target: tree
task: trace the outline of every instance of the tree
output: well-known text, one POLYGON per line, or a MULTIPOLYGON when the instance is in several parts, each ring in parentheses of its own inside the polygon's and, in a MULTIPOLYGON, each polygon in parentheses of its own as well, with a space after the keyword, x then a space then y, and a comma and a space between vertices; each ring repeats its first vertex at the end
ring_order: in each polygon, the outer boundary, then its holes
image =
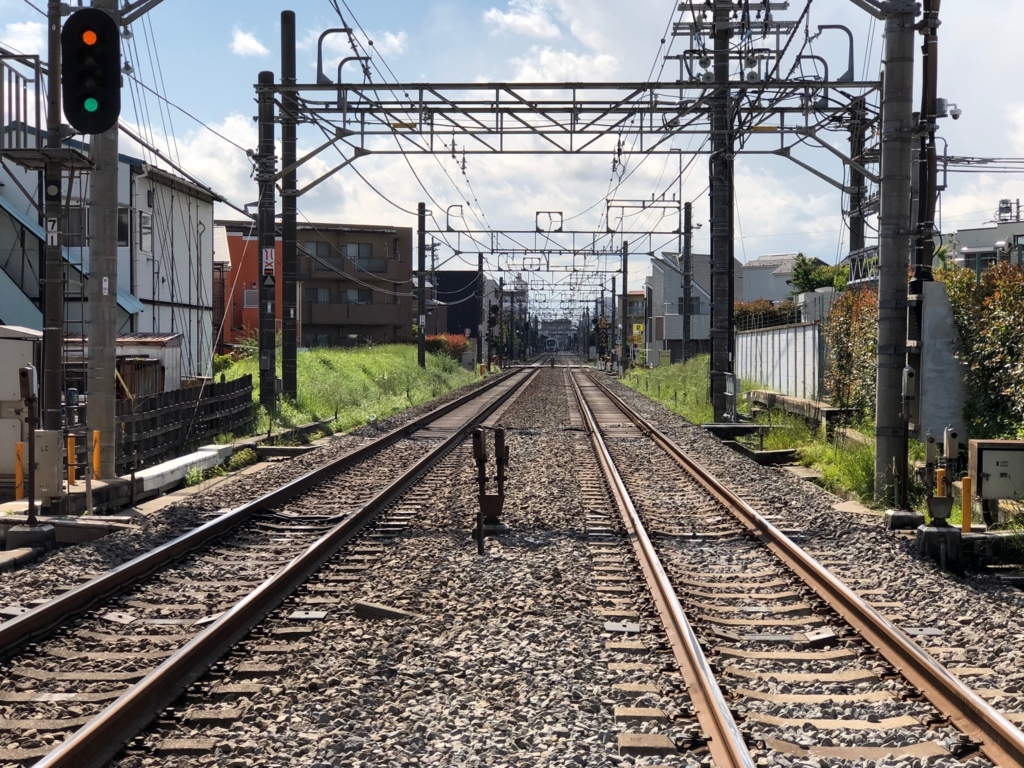
POLYGON ((822 263, 817 259, 806 257, 803 253, 799 253, 793 264, 792 277, 790 281, 794 294, 809 292, 825 287, 831 287, 840 292, 845 289, 848 276, 848 268, 841 265, 830 266, 822 263))

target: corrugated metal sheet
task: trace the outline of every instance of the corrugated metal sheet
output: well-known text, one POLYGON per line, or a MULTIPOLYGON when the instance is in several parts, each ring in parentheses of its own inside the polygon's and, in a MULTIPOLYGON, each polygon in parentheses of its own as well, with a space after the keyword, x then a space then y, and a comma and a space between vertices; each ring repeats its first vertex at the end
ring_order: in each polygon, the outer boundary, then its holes
POLYGON ((226 265, 230 271, 230 257, 228 235, 227 228, 223 226, 216 226, 214 230, 214 238, 213 257, 214 263, 221 263, 226 265))
POLYGON ((35 330, 42 330, 42 313, 9 276, 0 268, 0 322, 7 325, 23 326, 35 330))

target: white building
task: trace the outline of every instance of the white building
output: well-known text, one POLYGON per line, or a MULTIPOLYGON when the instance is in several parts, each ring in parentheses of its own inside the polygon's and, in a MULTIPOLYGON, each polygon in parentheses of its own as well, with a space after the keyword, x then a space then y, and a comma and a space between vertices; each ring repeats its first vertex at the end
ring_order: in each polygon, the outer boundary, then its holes
MULTIPOLYGON (((683 360, 683 325, 686 309, 684 305, 683 273, 678 254, 665 253, 651 258, 651 274, 645 279, 646 321, 643 327, 648 364, 658 364, 660 351, 670 351, 672 363, 683 360)), ((691 315, 691 354, 708 351, 710 342, 711 298, 710 255, 693 254, 692 260, 691 315)), ((744 276, 741 263, 734 260, 734 291, 737 298, 743 295, 744 276)))
MULTIPOLYGON (((134 157, 119 155, 117 299, 120 310, 118 336, 135 333, 182 334, 181 371, 184 377, 212 375, 213 307, 213 201, 218 198, 209 190, 134 157)), ((39 274, 43 263, 44 234, 39 209, 41 173, 8 161, 0 169, 0 323, 42 329, 39 274)), ((75 172, 61 229, 63 235, 66 285, 66 335, 88 334, 89 311, 86 298, 89 271, 88 172, 75 172)), ((68 140, 64 145, 88 156, 88 145, 68 140)), ((34 130, 15 127, 23 133, 34 139, 34 130)), ((6 141, 0 156, 9 154, 6 141)))

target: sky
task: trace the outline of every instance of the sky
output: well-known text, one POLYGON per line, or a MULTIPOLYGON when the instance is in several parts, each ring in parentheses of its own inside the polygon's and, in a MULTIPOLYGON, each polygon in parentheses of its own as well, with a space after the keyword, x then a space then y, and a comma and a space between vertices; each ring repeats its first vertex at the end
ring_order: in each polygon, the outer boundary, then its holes
MULTIPOLYGON (((126 80, 122 117, 216 191, 240 205, 257 198, 245 149, 256 147, 254 83, 260 70, 280 71, 280 12, 288 8, 297 12, 299 81, 315 80, 316 37, 340 22, 330 0, 166 0, 135 25, 124 52, 136 80, 126 80), (162 104, 143 84, 190 114, 162 104)), ((678 14, 673 0, 349 0, 341 10, 381 61, 403 82, 645 80, 662 69, 666 27, 678 14)), ((415 226, 415 204, 425 200, 439 222, 447 206, 462 203, 465 221, 455 228, 531 229, 536 211, 563 211, 581 229, 598 228, 613 175, 610 156, 468 156, 464 172, 449 155, 430 157, 369 156, 355 161, 369 185, 347 168, 299 200, 300 220, 415 226)), ((997 29, 1018 29, 1024 21, 1024 0, 972 0, 944 3, 940 35, 939 94, 963 109, 961 119, 940 121, 940 132, 953 155, 1024 156, 1024 97, 1016 83, 1016 54, 1012 36, 999 36, 997 29)), ((839 191, 781 157, 741 156, 736 160, 736 256, 743 262, 764 253, 803 252, 833 264, 847 250, 839 191)), ((999 199, 1024 197, 1024 180, 1018 175, 952 175, 941 203, 943 230, 978 225, 990 219, 999 199)), ((856 76, 877 76, 884 28, 847 0, 813 0, 808 19, 812 35, 819 24, 845 24, 854 32, 856 76)), ((0 44, 27 53, 43 53, 44 18, 31 6, 45 7, 45 0, 0 0, 0 44)), ((615 191, 615 197, 645 198, 668 190, 676 159, 627 157, 631 177, 615 191)), ((706 223, 694 238, 695 251, 707 251, 707 163, 700 158, 684 179, 682 198, 694 200, 694 221, 706 223)), ((847 45, 844 35, 826 32, 815 43, 814 53, 827 59, 834 75, 846 67, 847 45)), ((824 149, 806 151, 802 158, 840 179, 843 168, 824 149)), ((326 152, 300 172, 300 185, 329 169, 337 156, 326 152)), ((630 289, 640 289, 649 266, 642 252, 630 259, 630 289)), ((348 52, 343 36, 332 36, 325 49, 331 72, 348 52)), ((320 133, 307 127, 300 128, 300 155, 323 141, 320 133)), ((798 0, 780 18, 797 18, 805 3, 798 0)), ((840 150, 847 145, 847 134, 835 134, 831 140, 840 150)), ((121 151, 146 153, 125 140, 121 151)), ((349 66, 344 78, 359 79, 358 69, 349 66)), ((218 216, 237 218, 232 210, 220 207, 218 216)), ((467 268, 457 258, 448 266, 467 268)))

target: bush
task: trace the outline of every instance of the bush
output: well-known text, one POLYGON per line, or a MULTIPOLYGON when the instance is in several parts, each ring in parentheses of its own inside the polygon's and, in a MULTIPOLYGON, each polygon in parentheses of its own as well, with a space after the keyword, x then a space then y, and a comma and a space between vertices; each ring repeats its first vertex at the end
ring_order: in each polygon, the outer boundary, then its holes
POLYGON ((215 354, 213 360, 213 372, 215 375, 226 371, 233 365, 234 361, 231 355, 223 355, 215 354))
POLYGON ((845 290, 850 269, 846 266, 817 264, 815 260, 806 257, 800 253, 793 265, 791 283, 794 294, 814 291, 819 288, 831 287, 838 291, 845 290))
POLYGON ((258 462, 259 458, 257 452, 251 448, 245 448, 240 451, 233 453, 227 463, 227 469, 232 472, 240 470, 258 462))
POLYGON ((799 321, 799 311, 794 302, 790 300, 775 304, 765 298, 749 302, 735 302, 734 307, 734 322, 737 330, 746 330, 783 325, 799 321))
POLYGON ((966 365, 966 391, 965 415, 970 436, 981 438, 1017 437, 1024 421, 1024 326, 1021 322, 1021 309, 1024 305, 1024 270, 1012 264, 1002 263, 982 273, 979 279, 975 272, 956 266, 938 270, 935 276, 946 284, 960 339, 959 356, 966 365))
POLYGON ((469 341, 465 336, 456 334, 438 334, 425 337, 425 351, 435 354, 447 356, 454 360, 461 361, 462 355, 469 349, 469 341))
POLYGON ((877 305, 878 300, 877 289, 848 290, 836 300, 823 327, 827 348, 824 376, 824 385, 830 401, 836 407, 853 409, 863 414, 873 413, 875 405, 877 329, 878 316, 877 305))

